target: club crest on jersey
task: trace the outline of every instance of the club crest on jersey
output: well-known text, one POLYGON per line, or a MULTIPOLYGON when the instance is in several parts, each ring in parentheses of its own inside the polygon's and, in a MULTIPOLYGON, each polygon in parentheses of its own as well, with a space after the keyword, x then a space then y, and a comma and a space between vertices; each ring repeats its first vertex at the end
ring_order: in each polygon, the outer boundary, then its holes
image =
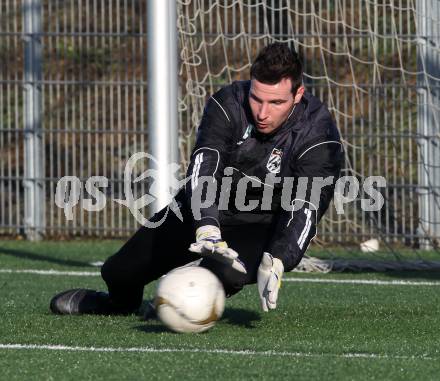
POLYGON ((269 172, 276 174, 280 172, 281 163, 281 159, 283 154, 282 150, 275 148, 274 148, 271 153, 268 161, 266 167, 269 172))

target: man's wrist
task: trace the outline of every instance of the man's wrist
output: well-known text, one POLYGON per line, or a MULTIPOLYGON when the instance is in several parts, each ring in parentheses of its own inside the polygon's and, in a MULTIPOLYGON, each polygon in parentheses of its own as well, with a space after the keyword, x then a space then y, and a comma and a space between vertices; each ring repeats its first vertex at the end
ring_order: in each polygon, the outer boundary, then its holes
POLYGON ((220 230, 217 226, 211 225, 205 225, 196 229, 196 241, 207 240, 207 239, 212 240, 220 240, 222 239, 220 230))
POLYGON ((216 226, 220 228, 220 224, 217 218, 216 218, 212 216, 205 216, 198 220, 194 220, 193 224, 195 229, 197 229, 204 226, 216 226))

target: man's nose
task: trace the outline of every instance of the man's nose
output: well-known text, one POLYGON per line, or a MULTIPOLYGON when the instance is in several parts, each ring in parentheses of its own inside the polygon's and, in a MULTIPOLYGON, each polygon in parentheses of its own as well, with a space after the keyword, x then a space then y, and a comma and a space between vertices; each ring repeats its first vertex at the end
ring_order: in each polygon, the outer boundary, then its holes
POLYGON ((263 120, 267 118, 268 116, 268 104, 266 103, 262 103, 259 110, 258 115, 259 120, 263 120))

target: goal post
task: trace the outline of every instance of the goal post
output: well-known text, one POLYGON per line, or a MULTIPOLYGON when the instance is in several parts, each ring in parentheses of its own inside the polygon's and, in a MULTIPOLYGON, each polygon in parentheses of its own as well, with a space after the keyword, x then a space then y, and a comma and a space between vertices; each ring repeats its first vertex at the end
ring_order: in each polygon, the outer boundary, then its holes
MULTIPOLYGON (((419 43, 417 67, 419 74, 417 79, 418 85, 418 132, 420 137, 419 144, 419 160, 420 164, 419 175, 420 194, 419 198, 420 208, 420 219, 419 232, 422 237, 427 236, 440 237, 440 147, 439 143, 440 109, 440 58, 439 54, 440 44, 440 5, 438 1, 428 0, 417 0, 417 39, 419 43)), ((433 249, 433 242, 428 239, 422 239, 421 246, 426 249, 433 249)))
POLYGON ((151 163, 157 170, 156 184, 158 188, 155 193, 158 199, 154 204, 155 212, 159 211, 169 203, 169 191, 173 175, 170 171, 170 164, 179 162, 178 147, 177 78, 177 21, 176 1, 148 0, 147 5, 148 47, 149 51, 148 58, 148 106, 149 146, 151 154, 157 163, 151 163))

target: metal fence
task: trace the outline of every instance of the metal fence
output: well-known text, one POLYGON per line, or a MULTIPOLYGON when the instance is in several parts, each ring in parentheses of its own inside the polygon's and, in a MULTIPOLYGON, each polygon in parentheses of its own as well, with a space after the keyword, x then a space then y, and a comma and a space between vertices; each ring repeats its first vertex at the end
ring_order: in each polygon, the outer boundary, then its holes
POLYGON ((146 2, 128 1, 3 1, 0 8, 1 30, 1 65, 2 69, 0 99, 2 110, 0 117, 0 145, 1 153, 0 176, 0 228, 3 234, 35 236, 43 235, 126 235, 136 229, 137 223, 123 206, 111 201, 100 213, 86 213, 81 207, 75 208, 75 219, 66 221, 63 211, 55 205, 55 189, 57 181, 64 176, 77 176, 82 182, 82 201, 85 181, 92 175, 107 176, 110 184, 106 191, 108 199, 121 197, 124 165, 132 153, 147 150, 146 106, 147 86, 146 62, 147 58, 145 24, 146 2))
MULTIPOLYGON (((352 243, 375 237, 389 244, 433 247, 440 237, 439 176, 438 78, 439 39, 438 32, 440 11, 436 1, 390 0, 315 0, 310 2, 279 0, 252 1, 221 0, 177 1, 180 56, 179 124, 181 160, 184 166, 187 161, 206 96, 231 80, 247 78, 252 57, 263 44, 274 39, 287 41, 297 48, 305 61, 305 85, 329 105, 343 136, 348 158, 346 172, 362 179, 370 175, 384 175, 389 183, 383 193, 386 203, 380 214, 363 213, 355 202, 343 217, 331 210, 322 224, 320 238, 329 242, 352 243)), ((126 161, 133 153, 148 150, 147 109, 147 78, 146 1, 92 0, 63 1, 29 0, 24 1, 2 0, 0 8, 0 58, 1 62, 0 93, 0 233, 8 235, 48 236, 73 235, 125 236, 136 229, 137 223, 126 208, 111 200, 124 197, 122 183, 126 161), (107 205, 99 212, 86 212, 80 207, 74 208, 74 219, 67 222, 61 209, 55 205, 55 185, 62 176, 77 176, 82 182, 80 202, 85 198, 85 182, 92 175, 106 176, 110 181, 106 191, 107 205)), ((148 185, 140 182, 136 191, 144 195, 148 185)))

